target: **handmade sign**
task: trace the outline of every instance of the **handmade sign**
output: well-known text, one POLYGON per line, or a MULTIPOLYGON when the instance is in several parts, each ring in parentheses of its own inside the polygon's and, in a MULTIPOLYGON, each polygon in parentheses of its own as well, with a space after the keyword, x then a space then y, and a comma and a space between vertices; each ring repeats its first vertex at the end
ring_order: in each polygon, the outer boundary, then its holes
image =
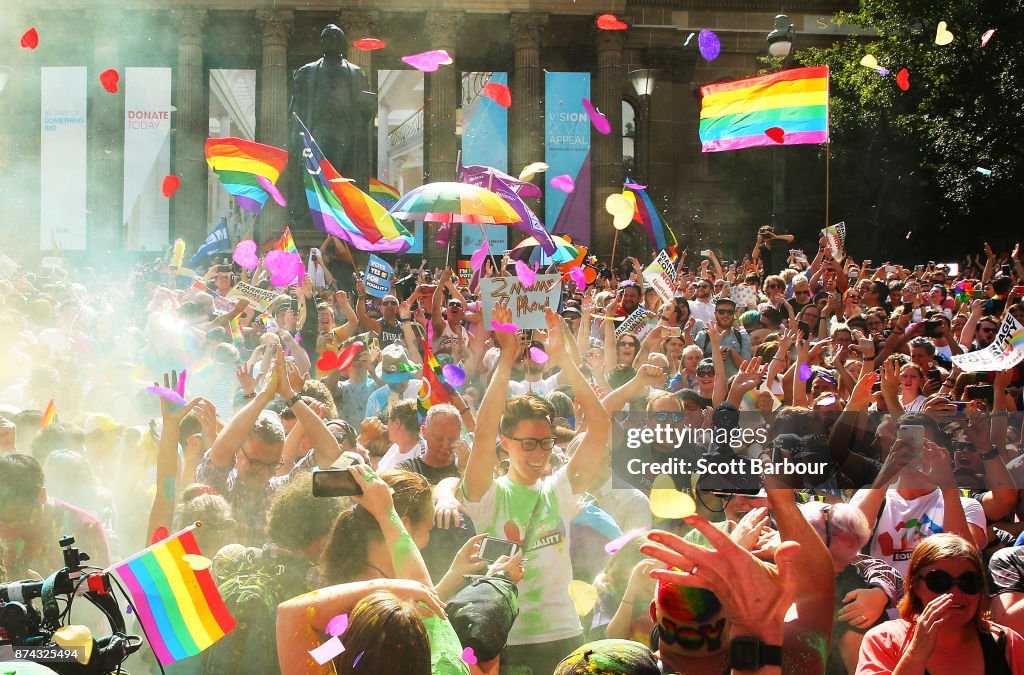
POLYGON ((248 299, 250 306, 258 309, 260 313, 266 312, 273 300, 277 297, 278 293, 273 290, 265 290, 251 284, 244 282, 240 282, 228 292, 226 297, 230 299, 235 298, 234 302, 243 297, 248 299))
POLYGON ((645 309, 644 307, 638 307, 635 311, 623 320, 615 330, 616 338, 628 334, 634 335, 641 340, 657 325, 658 315, 645 309))
POLYGON ((828 226, 820 232, 826 239, 826 243, 832 256, 836 260, 840 260, 845 254, 845 241, 846 231, 845 222, 841 222, 834 225, 828 226))
POLYGON ((1007 313, 992 343, 987 347, 977 351, 952 356, 953 365, 965 372, 987 372, 1004 370, 1015 367, 1024 359, 1024 328, 1011 315, 1007 313))
POLYGON ((473 272, 471 261, 467 260, 459 260, 457 270, 458 280, 457 282, 459 286, 465 288, 469 287, 473 272))
POLYGON ((545 307, 558 308, 561 297, 561 275, 537 274, 534 282, 529 288, 525 287, 523 281, 516 277, 495 277, 482 279, 480 283, 481 298, 483 303, 483 316, 489 317, 498 303, 507 301, 512 313, 511 323, 520 329, 542 329, 547 327, 544 312, 545 307))
POLYGON ((645 285, 654 288, 662 302, 671 302, 674 297, 673 284, 675 273, 675 268, 666 251, 660 251, 652 263, 645 268, 642 274, 645 285))
POLYGON ((392 266, 385 261, 374 254, 370 254, 368 260, 364 282, 367 293, 375 297, 382 298, 390 293, 394 279, 394 271, 392 266))

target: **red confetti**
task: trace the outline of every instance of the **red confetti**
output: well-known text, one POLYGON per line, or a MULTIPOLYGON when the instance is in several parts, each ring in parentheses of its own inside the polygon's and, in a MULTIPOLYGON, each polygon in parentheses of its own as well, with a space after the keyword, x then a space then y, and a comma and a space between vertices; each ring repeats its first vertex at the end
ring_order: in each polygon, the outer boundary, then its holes
POLYGON ((162 185, 162 193, 165 197, 170 198, 180 186, 180 179, 175 175, 168 175, 164 177, 162 185))
POLYGON ((100 74, 99 78, 104 89, 110 93, 118 93, 119 77, 119 73, 114 69, 108 69, 100 74))
POLYGON ((597 19, 597 27, 602 30, 624 30, 628 29, 628 25, 621 21, 614 14, 602 14, 597 19))
POLYGON ((785 133, 783 129, 779 127, 770 127, 765 130, 765 134, 772 140, 780 144, 784 142, 784 135, 785 133))
POLYGON ((483 89, 483 94, 491 98, 496 101, 498 105, 504 108, 509 108, 512 104, 510 89, 506 85, 494 82, 488 82, 483 89))
POLYGON ((169 537, 169 533, 167 528, 161 526, 156 528, 151 538, 151 544, 157 543, 169 537))
POLYGON ((896 81, 899 87, 904 91, 909 90, 910 86, 909 76, 909 72, 906 68, 902 68, 899 72, 896 77, 896 81))
POLYGON ((371 51, 385 48, 386 46, 385 42, 376 38, 364 38, 355 41, 352 43, 355 48, 368 51, 371 51))
POLYGON ((363 348, 363 344, 358 342, 351 344, 342 351, 338 356, 336 368, 341 371, 347 371, 352 365, 356 357, 363 348))
POLYGON ((37 48, 39 41, 38 31, 33 27, 28 30, 21 36, 20 43, 21 47, 31 49, 37 48))
POLYGON ((338 364, 338 353, 328 350, 323 352, 322 356, 316 363, 317 367, 320 371, 325 373, 335 369, 338 364))

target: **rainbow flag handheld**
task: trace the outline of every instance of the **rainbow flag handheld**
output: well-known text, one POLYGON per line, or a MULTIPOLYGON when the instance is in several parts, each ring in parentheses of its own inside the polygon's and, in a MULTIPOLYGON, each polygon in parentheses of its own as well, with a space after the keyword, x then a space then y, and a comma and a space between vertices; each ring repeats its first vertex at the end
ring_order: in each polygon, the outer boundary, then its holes
POLYGON ((386 209, 389 209, 397 203, 401 196, 396 188, 371 177, 369 180, 369 195, 386 209))
POLYGON ((286 251, 284 252, 298 253, 298 251, 291 233, 290 228, 287 224, 284 228, 284 233, 272 246, 273 250, 286 251))
POLYGON ((54 399, 51 398, 46 407, 41 418, 40 429, 43 429, 52 424, 57 422, 57 410, 54 399))
POLYGON ((779 144, 766 134, 766 130, 774 128, 783 130, 782 145, 827 143, 829 139, 828 125, 829 71, 827 65, 781 71, 768 75, 743 80, 706 85, 701 88, 702 99, 699 132, 703 152, 725 151, 758 146, 771 146, 779 144))
POLYGON ((228 611, 208 569, 209 561, 203 558, 192 532, 201 523, 195 523, 104 571, 115 572, 124 583, 152 648, 160 663, 166 665, 202 652, 234 628, 235 622, 228 611), (205 569, 193 569, 204 565, 193 562, 185 556, 196 556, 195 560, 207 564, 205 569))
POLYGON ((259 214, 272 190, 276 192, 275 184, 287 162, 288 155, 287 151, 267 145, 232 137, 224 138, 208 138, 205 147, 205 154, 208 165, 216 174, 228 193, 234 196, 239 207, 254 214, 259 214))
POLYGON ((637 184, 627 177, 623 190, 623 194, 634 206, 633 220, 642 225, 649 241, 655 250, 665 249, 671 244, 677 244, 673 233, 669 231, 670 240, 666 238, 666 229, 658 212, 643 186, 637 184))
POLYGON ((404 226, 376 201, 357 187, 354 183, 340 175, 322 153, 308 130, 298 117, 294 115, 304 143, 304 179, 307 199, 313 223, 321 230, 338 237, 362 251, 404 253, 412 246, 413 237, 404 226))
POLYGON ((424 419, 429 409, 434 405, 453 402, 444 381, 441 367, 434 356, 430 347, 424 344, 424 363, 421 384, 417 397, 417 406, 420 419, 424 419))

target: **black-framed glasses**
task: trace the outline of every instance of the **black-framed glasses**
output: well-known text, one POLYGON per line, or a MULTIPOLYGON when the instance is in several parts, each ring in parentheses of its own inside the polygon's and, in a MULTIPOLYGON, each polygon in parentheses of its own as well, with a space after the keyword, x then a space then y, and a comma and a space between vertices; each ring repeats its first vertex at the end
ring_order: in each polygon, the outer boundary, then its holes
POLYGON ((675 423, 682 423, 685 419, 683 412, 672 412, 664 411, 662 412, 655 412, 653 415, 655 422, 664 423, 670 422, 675 423))
POLYGON ((968 572, 954 578, 950 573, 943 570, 932 570, 926 574, 917 578, 923 580, 927 588, 934 593, 945 593, 951 590, 954 585, 967 595, 977 595, 983 590, 984 582, 982 575, 977 572, 968 572))
POLYGON ((554 447, 556 439, 554 436, 539 438, 526 437, 522 438, 507 436, 510 440, 518 441, 525 452, 531 452, 535 450, 539 447, 545 451, 550 451, 554 447))
POLYGON ((268 470, 275 471, 284 465, 284 461, 270 462, 263 462, 254 460, 248 455, 242 446, 240 450, 247 461, 252 468, 258 470, 268 470))
POLYGON ((458 301, 449 301, 447 304, 448 307, 453 308, 462 308, 462 303, 458 301))
POLYGON ((715 373, 714 368, 705 367, 703 368, 696 368, 696 376, 713 376, 715 373))
POLYGON ((729 315, 735 315, 736 311, 735 309, 716 309, 716 314, 729 315))

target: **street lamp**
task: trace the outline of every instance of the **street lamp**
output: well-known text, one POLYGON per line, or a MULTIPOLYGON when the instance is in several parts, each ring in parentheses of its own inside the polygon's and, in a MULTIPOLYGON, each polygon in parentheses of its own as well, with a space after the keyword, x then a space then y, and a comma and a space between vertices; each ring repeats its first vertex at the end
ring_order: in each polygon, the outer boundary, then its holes
POLYGON ((647 183, 650 179, 649 175, 650 159, 649 128, 649 115, 650 99, 660 73, 655 69, 638 69, 628 73, 627 76, 641 102, 640 120, 637 125, 637 129, 641 134, 637 144, 637 150, 643 153, 643 174, 642 179, 647 183))
POLYGON ((789 23, 790 19, 787 15, 781 14, 775 17, 774 22, 774 28, 767 36, 768 51, 771 56, 785 58, 790 54, 794 37, 794 26, 789 23))

